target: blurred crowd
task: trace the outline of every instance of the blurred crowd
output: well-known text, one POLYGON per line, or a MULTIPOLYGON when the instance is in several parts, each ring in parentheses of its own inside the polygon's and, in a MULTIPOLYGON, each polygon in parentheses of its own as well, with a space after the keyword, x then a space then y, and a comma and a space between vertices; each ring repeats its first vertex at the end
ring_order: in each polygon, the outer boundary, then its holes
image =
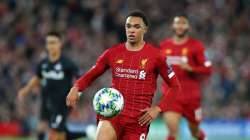
MULTIPOLYGON (((64 54, 71 58, 79 67, 82 73, 86 72, 95 62, 98 56, 106 49, 110 47, 114 44, 125 40, 124 25, 126 15, 130 10, 139 9, 145 12, 150 21, 150 30, 146 37, 147 39, 156 44, 166 37, 170 37, 172 33, 171 28, 171 21, 175 14, 180 13, 186 13, 190 19, 192 27, 191 35, 203 41, 207 49, 206 56, 213 61, 214 70, 210 79, 204 82, 203 87, 203 108, 205 119, 250 119, 250 37, 250 0, 142 0, 62 0, 0 0, 0 122, 5 122, 13 120, 21 120, 28 117, 30 122, 35 121, 39 111, 39 88, 35 89, 32 95, 28 97, 26 104, 20 104, 16 99, 18 89, 25 84, 34 73, 35 67, 39 60, 46 55, 44 37, 49 30, 56 30, 62 33, 64 37, 64 54)), ((81 109, 73 111, 69 119, 72 121, 93 121, 94 115, 90 104, 93 93, 103 86, 110 84, 110 77, 108 73, 100 78, 86 91, 84 96, 79 105, 81 109)))

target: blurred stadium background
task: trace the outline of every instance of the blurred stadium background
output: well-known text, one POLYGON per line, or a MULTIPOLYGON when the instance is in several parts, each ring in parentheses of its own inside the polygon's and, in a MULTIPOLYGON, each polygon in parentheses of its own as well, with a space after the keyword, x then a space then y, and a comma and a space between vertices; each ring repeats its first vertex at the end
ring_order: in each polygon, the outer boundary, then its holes
MULTIPOLYGON (((245 140, 250 139, 250 47, 250 0, 126 0, 128 1, 120 0, 1 0, 0 3, 0 139, 3 140, 27 139, 22 137, 33 139, 35 126, 38 120, 39 106, 39 88, 33 91, 34 94, 30 96, 25 104, 21 104, 16 101, 17 90, 32 76, 36 63, 45 55, 44 36, 50 29, 57 30, 63 33, 65 41, 64 52, 75 61, 83 73, 92 66, 97 58, 104 50, 112 45, 125 39, 124 28, 125 17, 130 10, 137 9, 143 10, 150 19, 150 31, 147 35, 147 39, 155 43, 157 43, 165 37, 171 35, 170 25, 173 17, 176 13, 185 12, 191 20, 192 27, 192 35, 203 41, 207 49, 207 56, 213 61, 214 69, 212 77, 204 83, 203 102, 203 111, 205 119, 202 126, 208 135, 208 140, 245 140)), ((107 73, 97 80, 86 92, 79 105, 79 108, 72 112, 68 120, 68 127, 73 131, 81 131, 86 129, 91 132, 90 124, 95 124, 95 115, 92 110, 91 101, 94 93, 102 87, 109 84, 110 79, 107 73)), ((152 124, 150 131, 150 140, 163 140, 168 133, 160 118, 152 124)), ((185 125, 185 119, 182 123, 180 138, 183 140, 189 140, 189 133, 185 125)), ((160 94, 157 94, 155 101, 159 98, 160 94)))

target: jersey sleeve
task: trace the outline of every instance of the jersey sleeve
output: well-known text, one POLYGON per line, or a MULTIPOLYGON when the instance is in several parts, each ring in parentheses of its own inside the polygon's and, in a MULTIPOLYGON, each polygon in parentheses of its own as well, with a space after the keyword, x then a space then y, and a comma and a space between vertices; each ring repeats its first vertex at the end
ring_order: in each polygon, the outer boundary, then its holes
POLYGON ((92 82, 102 74, 109 68, 108 60, 108 56, 109 52, 107 49, 98 59, 95 65, 88 71, 77 80, 74 85, 77 87, 78 87, 79 91, 82 91, 86 89, 92 82))
POLYGON ((165 43, 163 40, 161 43, 160 41, 159 48, 162 50, 165 48, 163 47, 165 43))
POLYGON ((199 42, 198 41, 196 47, 197 47, 195 51, 194 57, 197 64, 198 65, 192 66, 192 72, 196 73, 205 74, 210 74, 212 71, 212 63, 209 59, 208 61, 205 55, 205 49, 203 44, 199 42))
POLYGON ((172 69, 170 65, 168 65, 166 61, 166 57, 162 54, 161 54, 158 59, 157 62, 158 63, 157 66, 159 73, 169 88, 167 93, 163 94, 163 95, 158 105, 161 109, 163 111, 165 111, 167 106, 168 106, 172 103, 173 103, 176 98, 180 93, 181 89, 180 83, 175 73, 172 69))
POLYGON ((36 66, 35 72, 36 76, 41 79, 42 77, 42 62, 38 62, 40 63, 36 66))

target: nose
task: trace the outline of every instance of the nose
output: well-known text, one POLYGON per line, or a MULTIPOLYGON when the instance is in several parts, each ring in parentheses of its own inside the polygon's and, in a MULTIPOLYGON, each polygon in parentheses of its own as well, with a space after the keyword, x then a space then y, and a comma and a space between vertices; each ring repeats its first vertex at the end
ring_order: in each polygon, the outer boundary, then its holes
POLYGON ((129 28, 128 31, 130 33, 134 33, 135 32, 134 28, 129 28))

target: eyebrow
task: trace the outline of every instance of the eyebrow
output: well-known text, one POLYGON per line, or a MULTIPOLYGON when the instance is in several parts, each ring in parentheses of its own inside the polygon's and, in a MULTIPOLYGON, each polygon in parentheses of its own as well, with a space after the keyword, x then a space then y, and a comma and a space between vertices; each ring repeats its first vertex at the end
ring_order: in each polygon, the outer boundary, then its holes
POLYGON ((137 26, 138 25, 145 27, 147 25, 143 24, 134 24, 126 23, 125 25, 137 26))

